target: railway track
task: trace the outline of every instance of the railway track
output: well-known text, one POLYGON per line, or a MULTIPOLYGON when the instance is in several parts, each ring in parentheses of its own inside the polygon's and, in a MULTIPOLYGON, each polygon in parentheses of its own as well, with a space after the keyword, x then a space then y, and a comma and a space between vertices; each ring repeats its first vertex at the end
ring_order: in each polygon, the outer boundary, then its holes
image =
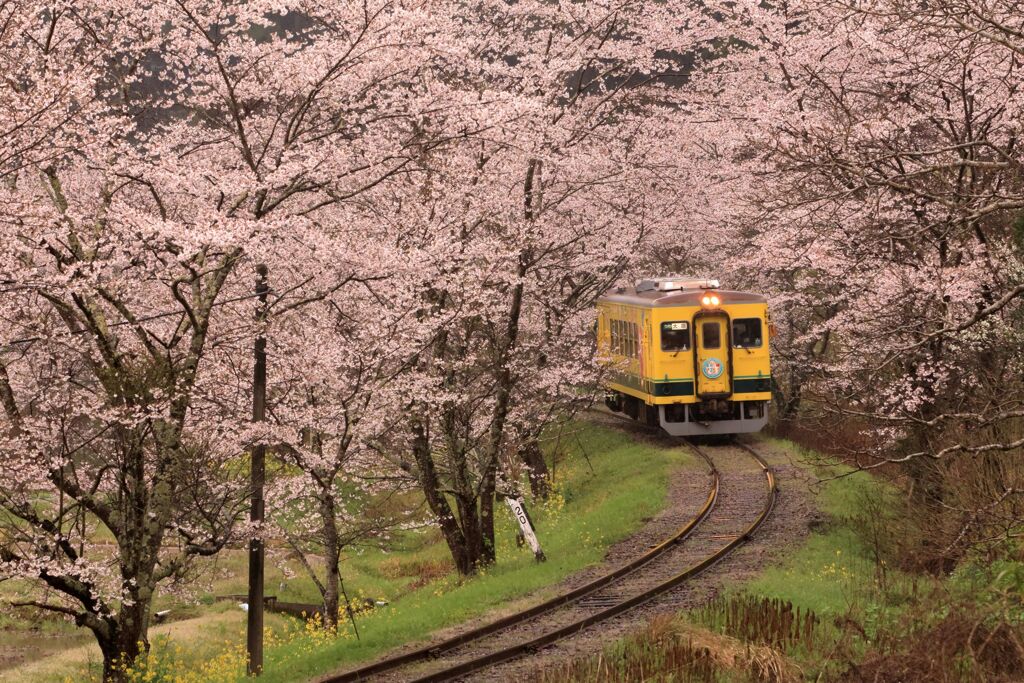
POLYGON ((699 513, 678 527, 683 520, 668 518, 661 523, 678 526, 665 539, 628 562, 599 577, 537 605, 443 641, 325 679, 320 683, 343 683, 366 680, 427 682, 452 680, 521 657, 630 610, 678 586, 715 564, 750 537, 770 514, 776 498, 775 478, 767 464, 749 445, 739 444, 706 448, 689 443, 689 447, 709 464, 712 487, 699 513))

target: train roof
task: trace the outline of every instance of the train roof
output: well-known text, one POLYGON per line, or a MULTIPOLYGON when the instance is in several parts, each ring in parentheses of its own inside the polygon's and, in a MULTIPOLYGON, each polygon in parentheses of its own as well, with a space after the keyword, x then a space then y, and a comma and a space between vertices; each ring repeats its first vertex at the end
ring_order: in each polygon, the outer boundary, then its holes
POLYGON ((646 307, 700 306, 702 298, 706 292, 712 291, 721 299, 721 305, 738 304, 767 303, 767 298, 761 294, 750 292, 719 289, 717 280, 684 280, 669 278, 658 278, 638 282, 636 287, 620 287, 609 291, 599 298, 598 302, 604 302, 646 307))

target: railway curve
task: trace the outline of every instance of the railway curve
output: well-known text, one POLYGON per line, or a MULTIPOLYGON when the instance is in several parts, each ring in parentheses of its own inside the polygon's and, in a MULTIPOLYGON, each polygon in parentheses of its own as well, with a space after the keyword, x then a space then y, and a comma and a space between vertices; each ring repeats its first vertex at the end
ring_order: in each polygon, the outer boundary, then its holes
POLYGON ((532 607, 436 643, 321 680, 321 683, 342 683, 365 680, 426 682, 452 680, 513 660, 627 612, 680 585, 709 568, 751 537, 770 515, 776 501, 777 487, 772 469, 752 447, 744 443, 710 447, 692 444, 687 445, 710 466, 711 491, 698 514, 660 543, 608 573, 532 607))
POLYGON ((439 642, 404 653, 376 661, 370 664, 342 673, 319 679, 319 683, 349 683, 357 681, 374 680, 381 675, 423 661, 436 659, 459 647, 530 620, 585 598, 650 562, 676 545, 684 541, 711 512, 717 500, 720 487, 720 476, 712 460, 705 453, 697 452, 708 466, 710 485, 706 499, 697 513, 680 527, 677 519, 673 517, 663 520, 663 524, 677 523, 668 530, 671 534, 636 557, 581 585, 528 608, 439 642))

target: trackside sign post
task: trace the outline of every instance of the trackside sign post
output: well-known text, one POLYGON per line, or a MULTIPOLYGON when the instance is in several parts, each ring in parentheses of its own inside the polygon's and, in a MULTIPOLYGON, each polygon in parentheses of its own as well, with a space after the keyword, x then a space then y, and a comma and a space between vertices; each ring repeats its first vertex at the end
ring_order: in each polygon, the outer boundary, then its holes
POLYGON ((505 498, 506 502, 519 525, 523 536, 534 553, 536 560, 540 562, 547 560, 545 556, 534 531, 528 515, 526 511, 524 502, 521 497, 514 498, 510 496, 505 498))

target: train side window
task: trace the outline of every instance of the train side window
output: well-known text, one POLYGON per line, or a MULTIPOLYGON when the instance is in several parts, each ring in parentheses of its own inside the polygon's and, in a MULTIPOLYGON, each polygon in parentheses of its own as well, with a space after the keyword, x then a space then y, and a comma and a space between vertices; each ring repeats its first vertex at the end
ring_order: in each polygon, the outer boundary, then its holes
POLYGON ((633 350, 632 356, 635 358, 639 358, 640 353, 639 352, 640 343, 639 334, 639 326, 635 323, 631 323, 631 335, 633 350))
POLYGON ((733 346, 736 348, 757 348, 761 347, 763 342, 762 329, 762 324, 759 318, 734 319, 732 330, 733 346))
POLYGON ((611 350, 613 354, 618 354, 620 351, 620 345, 621 341, 620 336, 620 321, 612 319, 611 322, 611 350))
POLYGON ((661 324, 661 351, 672 352, 688 351, 690 347, 690 331, 688 322, 684 321, 670 321, 661 324))
POLYGON ((701 330, 702 344, 704 349, 718 349, 721 345, 721 330, 719 322, 703 322, 701 330))

